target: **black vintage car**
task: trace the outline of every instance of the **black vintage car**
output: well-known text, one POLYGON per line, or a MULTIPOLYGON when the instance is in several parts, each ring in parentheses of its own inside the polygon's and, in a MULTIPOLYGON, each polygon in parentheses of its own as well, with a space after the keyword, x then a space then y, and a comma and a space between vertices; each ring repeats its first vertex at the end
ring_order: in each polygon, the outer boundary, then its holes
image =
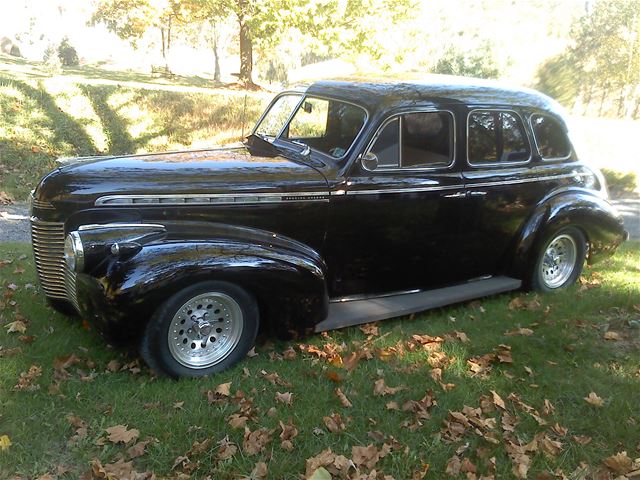
POLYGON ((613 253, 626 236, 620 217, 609 202, 601 173, 579 162, 557 103, 536 91, 502 87, 493 83, 436 78, 422 83, 324 82, 280 94, 273 100, 243 145, 223 149, 79 159, 69 162, 45 176, 33 193, 32 239, 41 287, 55 309, 77 312, 112 337, 138 340, 143 358, 156 370, 171 376, 198 376, 220 371, 240 360, 252 346, 260 323, 279 334, 327 330, 396 316, 520 288, 553 291, 575 283, 586 258, 591 263, 613 253))

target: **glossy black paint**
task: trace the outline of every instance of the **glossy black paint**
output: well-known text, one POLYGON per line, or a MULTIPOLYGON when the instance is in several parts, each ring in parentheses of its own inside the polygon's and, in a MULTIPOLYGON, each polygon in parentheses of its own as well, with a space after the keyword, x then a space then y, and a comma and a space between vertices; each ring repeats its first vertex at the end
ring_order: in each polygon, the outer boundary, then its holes
POLYGON ((240 284, 257 297, 262 314, 281 332, 304 331, 325 318, 329 299, 349 295, 372 295, 401 290, 436 288, 487 275, 526 276, 544 234, 568 224, 582 228, 589 242, 591 262, 613 253, 625 234, 619 217, 597 187, 585 188, 585 179, 594 176, 575 156, 550 163, 539 158, 527 120, 534 112, 547 112, 560 119, 560 108, 554 101, 534 92, 485 85, 440 83, 408 84, 320 82, 309 87, 307 93, 356 103, 368 109, 368 121, 346 159, 338 161, 317 152, 302 156, 299 146, 278 142, 268 146, 252 137, 244 147, 81 160, 61 167, 44 177, 35 192, 34 216, 45 221, 64 222, 66 233, 89 224, 129 223, 162 224, 162 229, 110 228, 79 231, 87 248, 87 270, 77 276, 78 299, 83 315, 90 316, 106 331, 136 335, 159 303, 176 290, 201 279, 223 279, 240 284), (367 172, 357 161, 379 126, 390 114, 426 109, 452 111, 456 127, 455 162, 451 167, 433 170, 386 172, 367 172), (524 119, 533 155, 524 164, 474 167, 466 159, 466 119, 470 108, 515 108, 524 119), (95 207, 95 201, 104 195, 215 194, 290 193, 326 193, 325 199, 220 205, 136 205, 95 207), (113 255, 110 248, 116 241, 131 246, 126 254, 113 255))

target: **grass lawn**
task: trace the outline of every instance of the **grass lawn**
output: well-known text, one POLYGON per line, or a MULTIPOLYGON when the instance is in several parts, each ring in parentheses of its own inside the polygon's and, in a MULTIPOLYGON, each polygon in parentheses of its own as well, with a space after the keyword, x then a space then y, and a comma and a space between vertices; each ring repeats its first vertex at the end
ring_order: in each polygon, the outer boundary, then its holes
POLYGON ((204 79, 181 77, 163 79, 132 72, 112 72, 91 67, 66 68, 62 75, 48 76, 39 64, 0 55, 0 189, 19 201, 24 200, 42 175, 55 167, 55 158, 89 155, 121 154, 191 148, 204 148, 239 140, 243 132, 247 134, 272 96, 269 92, 250 92, 208 84, 204 79))
POLYGON ((640 242, 626 244, 613 258, 586 271, 581 285, 556 295, 503 295, 418 315, 289 342, 261 338, 253 356, 214 378, 174 381, 154 376, 134 358, 106 345, 86 323, 53 313, 38 290, 29 246, 21 244, 0 245, 0 478, 117 478, 174 478, 302 478, 305 474, 316 479, 341 478, 380 479, 444 478, 448 475, 472 478, 611 478, 640 467, 632 462, 640 455, 640 242), (339 388, 351 405, 335 393, 339 388))

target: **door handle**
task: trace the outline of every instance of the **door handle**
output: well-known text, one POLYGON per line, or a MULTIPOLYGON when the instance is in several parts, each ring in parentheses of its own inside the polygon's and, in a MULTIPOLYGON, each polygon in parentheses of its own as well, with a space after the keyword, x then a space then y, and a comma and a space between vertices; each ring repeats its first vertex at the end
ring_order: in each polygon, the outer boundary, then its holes
POLYGON ((473 196, 484 196, 488 193, 485 191, 473 191, 468 193, 470 194, 468 195, 473 196))
POLYGON ((465 197, 467 193, 463 192, 455 192, 457 193, 443 195, 446 198, 458 198, 465 197))

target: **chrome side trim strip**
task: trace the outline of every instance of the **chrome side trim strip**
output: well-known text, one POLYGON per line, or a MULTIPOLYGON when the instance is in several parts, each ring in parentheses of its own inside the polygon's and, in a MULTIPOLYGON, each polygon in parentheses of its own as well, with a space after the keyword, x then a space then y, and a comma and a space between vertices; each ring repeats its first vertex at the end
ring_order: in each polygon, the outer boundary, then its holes
POLYGON ((228 205, 266 203, 297 202, 321 201, 322 202, 329 202, 329 192, 289 192, 287 193, 264 193, 242 194, 187 194, 179 195, 175 194, 153 195, 109 195, 98 198, 95 202, 95 206, 163 205, 228 205))
POLYGON ((398 291, 381 294, 368 295, 364 294, 347 296, 338 298, 330 299, 330 303, 342 303, 354 301, 373 299, 380 298, 384 298, 394 296, 412 294, 421 292, 424 290, 418 289, 398 291))
POLYGON ((164 229, 166 226, 159 224, 133 223, 108 223, 106 224, 90 224, 82 225, 77 228, 78 231, 86 231, 104 228, 151 228, 164 229))
MULTIPOLYGON (((532 177, 524 179, 518 179, 503 181, 491 182, 475 183, 441 186, 435 186, 408 188, 379 189, 347 191, 345 195, 361 195, 372 194, 395 193, 409 193, 447 190, 456 189, 499 186, 517 184, 554 180, 559 179, 580 177, 588 174, 580 172, 550 176, 532 177)), ((332 195, 339 195, 337 192, 332 195)))

